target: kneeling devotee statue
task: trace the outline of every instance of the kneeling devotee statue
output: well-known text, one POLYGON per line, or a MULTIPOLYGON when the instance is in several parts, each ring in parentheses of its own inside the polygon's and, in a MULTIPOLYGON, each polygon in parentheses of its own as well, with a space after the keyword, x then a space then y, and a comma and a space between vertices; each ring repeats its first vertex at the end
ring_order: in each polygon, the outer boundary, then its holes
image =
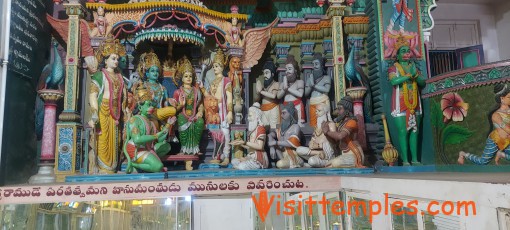
POLYGON ((234 168, 243 170, 258 169, 262 169, 267 168, 269 164, 269 160, 265 151, 264 152, 264 147, 266 140, 266 131, 263 124, 261 120, 262 114, 259 103, 255 103, 252 107, 249 108, 248 115, 248 141, 238 140, 232 141, 230 145, 236 146, 240 146, 248 150, 248 156, 241 158, 236 158, 232 160, 232 164, 234 168))
POLYGON ((338 146, 341 151, 341 155, 333 159, 328 163, 327 167, 333 167, 337 168, 342 167, 349 167, 364 168, 363 164, 364 158, 363 151, 357 140, 358 126, 356 118, 353 114, 353 101, 350 96, 346 96, 337 103, 337 111, 338 117, 334 119, 337 123, 337 130, 331 129, 329 122, 323 122, 321 126, 322 130, 326 137, 330 138, 333 142, 338 143, 338 146))
POLYGON ((139 114, 132 117, 130 119, 126 125, 126 139, 124 143, 123 150, 128 162, 126 172, 131 174, 133 168, 140 169, 146 172, 160 172, 164 166, 159 158, 165 155, 170 151, 170 146, 166 141, 168 130, 167 128, 163 128, 163 130, 158 132, 157 126, 154 120, 148 119, 154 111, 150 94, 144 86, 140 85, 136 91, 138 104, 139 114))

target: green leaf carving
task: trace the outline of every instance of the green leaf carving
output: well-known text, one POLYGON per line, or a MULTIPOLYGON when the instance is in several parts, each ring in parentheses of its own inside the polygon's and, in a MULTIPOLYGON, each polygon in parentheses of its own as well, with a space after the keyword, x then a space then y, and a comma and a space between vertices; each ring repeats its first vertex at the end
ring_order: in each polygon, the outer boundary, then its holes
POLYGON ((444 128, 443 115, 440 106, 438 102, 433 101, 431 104, 431 110, 432 126, 439 129, 443 129, 444 128))
POLYGON ((443 130, 442 141, 444 145, 451 144, 459 144, 467 140, 473 133, 473 132, 463 126, 457 125, 451 124, 453 125, 449 125, 443 130))

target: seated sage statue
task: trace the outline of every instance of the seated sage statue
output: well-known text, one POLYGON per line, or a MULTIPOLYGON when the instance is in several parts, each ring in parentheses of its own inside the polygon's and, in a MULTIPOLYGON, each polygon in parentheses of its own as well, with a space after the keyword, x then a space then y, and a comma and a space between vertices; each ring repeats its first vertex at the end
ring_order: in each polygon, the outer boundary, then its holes
POLYGON ((270 154, 273 159, 277 154, 279 160, 276 165, 279 168, 297 168, 302 167, 304 163, 303 159, 298 156, 296 152, 296 149, 301 146, 301 141, 302 133, 298 124, 298 119, 297 112, 293 104, 282 105, 281 112, 281 127, 269 133, 268 138, 268 145, 270 149, 270 154))
MULTIPOLYGON (((315 128, 308 146, 299 146, 296 150, 299 156, 306 160, 309 167, 320 168, 324 167, 329 164, 327 163, 335 157, 335 144, 330 141, 323 132, 322 128, 319 126, 315 128)), ((335 123, 331 121, 330 114, 330 108, 329 104, 322 103, 315 106, 316 121, 318 125, 324 123, 330 126, 330 130, 336 129, 335 123)))
POLYGON ((236 146, 240 146, 248 151, 248 156, 237 159, 239 158, 233 158, 232 163, 233 167, 237 169, 244 170, 262 169, 267 168, 269 164, 269 160, 265 151, 264 152, 264 147, 266 140, 266 131, 263 124, 261 120, 262 116, 262 112, 260 108, 260 104, 256 102, 253 106, 249 108, 248 113, 248 141, 240 140, 235 140, 231 142, 231 145, 236 146))
POLYGON ((124 143, 123 150, 128 162, 126 173, 131 173, 134 168, 142 170, 146 172, 160 172, 164 166, 159 158, 165 155, 170 151, 170 146, 166 141, 169 129, 165 128, 158 132, 157 126, 154 121, 149 118, 155 110, 152 104, 152 99, 149 93, 142 84, 137 88, 136 92, 138 104, 139 114, 132 117, 130 119, 126 125, 126 139, 124 143))

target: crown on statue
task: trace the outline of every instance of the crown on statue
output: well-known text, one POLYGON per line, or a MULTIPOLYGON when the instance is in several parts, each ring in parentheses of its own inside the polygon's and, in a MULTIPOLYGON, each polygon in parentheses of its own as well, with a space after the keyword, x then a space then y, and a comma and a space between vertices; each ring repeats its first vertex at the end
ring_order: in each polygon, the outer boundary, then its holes
POLYGON ((119 40, 109 36, 99 47, 96 51, 96 59, 101 62, 103 58, 107 57, 112 54, 115 54, 119 56, 119 57, 124 56, 126 55, 126 51, 124 46, 120 44, 119 40))
POLYGON ((408 36, 400 34, 398 35, 397 35, 394 47, 396 51, 397 49, 398 51, 401 47, 405 46, 409 47, 410 45, 409 39, 413 38, 411 37, 413 36, 408 36))
POLYGON ((138 65, 137 70, 140 76, 145 76, 145 72, 149 70, 152 66, 157 66, 159 71, 161 71, 161 65, 158 57, 152 50, 147 53, 143 53, 140 57, 140 60, 138 65))
POLYGON ((136 89, 135 99, 140 103, 151 100, 152 99, 150 93, 145 87, 143 83, 140 83, 136 89))
POLYGON ((177 66, 178 64, 177 75, 180 77, 178 78, 182 78, 182 75, 186 72, 191 72, 192 74, 194 73, 194 69, 189 59, 185 56, 184 56, 178 61, 177 66))
POLYGON ((227 60, 225 55, 221 49, 218 49, 214 58, 213 63, 218 63, 222 65, 223 66, 225 66, 226 62, 226 60, 227 60))

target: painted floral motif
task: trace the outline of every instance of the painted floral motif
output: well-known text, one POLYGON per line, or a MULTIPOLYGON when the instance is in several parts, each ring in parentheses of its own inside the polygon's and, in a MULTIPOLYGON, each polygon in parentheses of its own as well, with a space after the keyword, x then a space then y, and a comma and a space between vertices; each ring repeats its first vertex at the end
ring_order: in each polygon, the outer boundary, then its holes
POLYGON ((458 122, 463 121, 467 114, 469 106, 469 104, 464 102, 461 96, 457 93, 452 92, 446 94, 442 96, 441 103, 441 109, 443 113, 445 123, 450 120, 452 120, 458 122))

